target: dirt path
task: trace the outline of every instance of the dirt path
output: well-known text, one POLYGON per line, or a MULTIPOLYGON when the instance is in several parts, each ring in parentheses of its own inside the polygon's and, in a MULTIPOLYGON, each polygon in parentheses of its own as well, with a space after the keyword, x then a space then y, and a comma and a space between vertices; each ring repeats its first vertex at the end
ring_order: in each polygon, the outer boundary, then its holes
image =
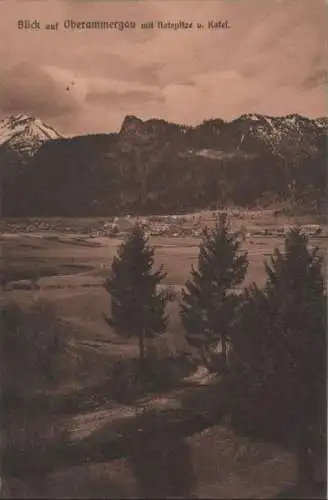
MULTIPOLYGON (((92 463, 102 463, 126 456, 131 446, 140 431, 154 425, 163 432, 177 432, 181 439, 200 431, 214 424, 202 410, 203 405, 202 401, 209 396, 210 387, 189 386, 179 388, 169 394, 165 393, 140 400, 134 405, 104 406, 92 411, 66 418, 62 426, 69 430, 69 439, 60 444, 59 449, 54 446, 38 450, 25 451, 19 456, 15 452, 11 457, 10 452, 6 457, 4 474, 13 477, 31 477, 35 475, 48 474, 62 468, 92 463), (199 407, 194 408, 194 401, 200 401, 199 407)), ((225 407, 221 400, 221 409, 225 407)))
POLYGON ((195 400, 199 402, 195 409, 199 414, 205 397, 209 398, 211 393, 216 388, 210 385, 202 386, 197 379, 192 383, 183 385, 169 392, 163 392, 141 398, 133 405, 117 405, 113 408, 112 404, 107 409, 105 405, 94 410, 70 418, 67 422, 70 429, 71 441, 73 442, 90 437, 96 432, 109 426, 116 430, 116 425, 120 426, 124 420, 132 420, 139 417, 147 412, 155 411, 159 413, 172 412, 192 414, 195 400))

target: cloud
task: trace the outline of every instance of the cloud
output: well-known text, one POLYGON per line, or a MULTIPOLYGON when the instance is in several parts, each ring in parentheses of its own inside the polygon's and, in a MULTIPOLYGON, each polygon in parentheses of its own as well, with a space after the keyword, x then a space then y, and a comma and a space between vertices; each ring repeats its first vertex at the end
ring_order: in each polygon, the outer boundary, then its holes
POLYGON ((47 73, 37 66, 29 63, 21 63, 2 70, 2 77, 0 83, 0 108, 3 114, 13 114, 25 111, 51 118, 73 113, 78 108, 78 104, 66 90, 64 86, 59 86, 47 73))
POLYGON ((70 94, 81 106, 86 103, 102 105, 109 104, 113 104, 117 105, 119 100, 123 102, 129 103, 153 100, 160 100, 159 90, 157 86, 144 84, 139 81, 122 79, 116 79, 109 77, 95 76, 91 76, 54 66, 44 65, 43 70, 62 88, 69 88, 70 94))
POLYGON ((103 105, 104 103, 117 105, 119 101, 126 104, 136 103, 140 103, 141 100, 145 103, 151 100, 161 101, 162 97, 154 95, 151 91, 139 90, 132 90, 121 93, 113 91, 101 92, 89 92, 86 97, 86 101, 91 104, 93 103, 103 105))
POLYGON ((328 83, 328 71, 325 69, 318 69, 314 74, 305 78, 303 82, 302 81, 302 86, 307 89, 311 89, 316 87, 319 86, 324 85, 328 83))

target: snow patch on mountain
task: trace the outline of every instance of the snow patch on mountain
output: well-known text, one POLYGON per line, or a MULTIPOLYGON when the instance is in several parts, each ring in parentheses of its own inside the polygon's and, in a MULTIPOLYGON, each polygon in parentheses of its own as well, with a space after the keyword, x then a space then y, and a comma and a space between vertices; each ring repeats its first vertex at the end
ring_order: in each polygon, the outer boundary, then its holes
POLYGON ((322 118, 318 118, 315 120, 317 125, 319 128, 323 128, 328 129, 328 118, 326 117, 320 117, 322 118))
POLYGON ((322 119, 312 120, 306 117, 296 114, 291 114, 284 116, 276 117, 264 115, 252 114, 245 114, 229 123, 240 133, 241 137, 239 147, 249 138, 261 139, 259 140, 271 149, 273 153, 284 153, 285 148, 290 148, 291 144, 296 148, 310 151, 313 146, 313 139, 317 138, 322 132, 322 128, 327 128, 327 123, 326 119, 322 119))
POLYGON ((32 115, 26 113, 8 117, 0 121, 0 146, 6 146, 18 153, 18 154, 33 155, 45 141, 63 138, 53 128, 41 120, 32 116, 32 115))

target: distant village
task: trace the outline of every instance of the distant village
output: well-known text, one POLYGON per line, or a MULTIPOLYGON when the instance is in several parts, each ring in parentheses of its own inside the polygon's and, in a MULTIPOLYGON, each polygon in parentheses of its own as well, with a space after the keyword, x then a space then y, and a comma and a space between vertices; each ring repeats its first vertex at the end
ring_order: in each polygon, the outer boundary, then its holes
MULTIPOLYGON (((205 225, 213 225, 223 211, 217 210, 212 212, 208 212, 206 216, 199 214, 136 217, 131 214, 125 214, 119 217, 114 217, 94 219, 67 219, 63 218, 42 220, 38 219, 27 219, 2 221, 0 231, 4 233, 52 233, 81 234, 88 238, 94 238, 105 237, 110 238, 121 237, 128 233, 136 223, 141 224, 144 228, 146 236, 191 237, 200 238, 205 225)), ((278 226, 267 228, 262 225, 256 226, 256 219, 263 217, 264 213, 258 210, 251 211, 235 209, 225 211, 231 218, 234 229, 238 230, 245 241, 251 236, 282 236, 290 230, 291 225, 278 226)), ((303 232, 309 236, 323 236, 323 228, 318 224, 307 224, 302 226, 303 232)))

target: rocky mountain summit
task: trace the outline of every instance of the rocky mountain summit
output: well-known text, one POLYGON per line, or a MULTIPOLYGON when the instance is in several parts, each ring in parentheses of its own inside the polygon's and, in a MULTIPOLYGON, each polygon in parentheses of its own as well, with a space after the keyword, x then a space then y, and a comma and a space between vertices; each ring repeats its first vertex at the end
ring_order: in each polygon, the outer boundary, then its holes
POLYGON ((63 137, 54 130, 54 129, 38 118, 34 118, 31 114, 24 113, 9 117, 0 121, 0 146, 11 150, 22 156, 32 156, 41 146, 46 141, 60 138, 63 137))
POLYGON ((299 154, 308 154, 317 148, 317 142, 322 135, 324 129, 328 127, 328 118, 311 119, 297 114, 292 114, 280 117, 275 117, 257 114, 245 114, 229 122, 219 119, 210 119, 195 127, 178 125, 161 120, 154 119, 143 121, 139 118, 131 115, 125 117, 119 134, 123 138, 127 138, 131 141, 149 141, 157 139, 161 136, 171 140, 177 139, 183 148, 188 142, 190 146, 207 145, 223 150, 231 149, 238 150, 251 150, 255 148, 270 151, 274 154, 282 155, 287 154, 292 150, 299 154))

